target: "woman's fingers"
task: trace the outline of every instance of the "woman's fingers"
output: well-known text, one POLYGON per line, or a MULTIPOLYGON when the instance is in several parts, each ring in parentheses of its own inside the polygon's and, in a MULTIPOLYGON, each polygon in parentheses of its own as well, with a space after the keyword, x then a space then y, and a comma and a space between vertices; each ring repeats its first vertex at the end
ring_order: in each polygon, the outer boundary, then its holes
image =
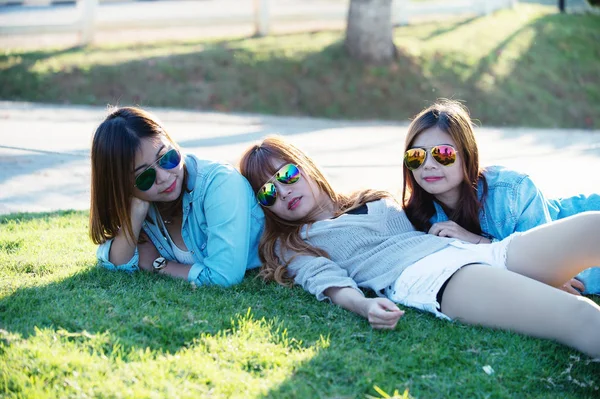
POLYGON ((375 304, 370 310, 368 315, 368 319, 373 328, 380 329, 393 329, 402 315, 404 314, 404 311, 400 310, 395 303, 385 298, 374 298, 375 304))
POLYGON ((576 279, 572 279, 566 284, 569 284, 580 292, 584 292, 585 290, 585 285, 580 280, 576 279))
POLYGON ((573 279, 558 288, 562 290, 574 295, 581 295, 582 292, 585 291, 585 287, 579 280, 573 279))

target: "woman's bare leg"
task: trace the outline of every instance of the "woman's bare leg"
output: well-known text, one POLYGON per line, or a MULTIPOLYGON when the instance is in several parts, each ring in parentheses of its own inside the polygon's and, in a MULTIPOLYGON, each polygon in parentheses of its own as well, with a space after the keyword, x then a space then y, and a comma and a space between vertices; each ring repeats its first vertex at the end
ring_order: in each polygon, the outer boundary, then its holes
POLYGON ((580 272, 590 267, 600 265, 600 212, 587 212, 540 226, 512 239, 507 250, 507 268, 512 271, 556 287, 560 286, 580 272))
POLYGON ((457 271, 449 281, 442 298, 442 312, 452 318, 466 323, 514 331, 530 336, 554 340, 594 357, 600 357, 600 307, 587 298, 572 295, 529 278, 510 271, 483 265, 468 265, 457 271))

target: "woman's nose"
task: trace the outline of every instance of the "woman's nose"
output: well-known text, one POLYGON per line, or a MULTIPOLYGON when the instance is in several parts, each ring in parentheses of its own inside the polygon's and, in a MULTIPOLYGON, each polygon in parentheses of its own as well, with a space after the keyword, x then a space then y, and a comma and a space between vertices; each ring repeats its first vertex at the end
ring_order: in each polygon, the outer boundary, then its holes
POLYGON ((432 154, 426 153, 425 162, 424 160, 423 167, 428 169, 437 167, 437 164, 431 155, 432 154))
POLYGON ((284 200, 289 196, 291 192, 291 188, 289 185, 285 185, 280 183, 277 183, 276 185, 279 195, 279 197, 283 200, 284 200))
POLYGON ((168 180, 170 175, 169 171, 166 170, 159 167, 155 167, 156 173, 156 182, 159 183, 163 182, 168 180))

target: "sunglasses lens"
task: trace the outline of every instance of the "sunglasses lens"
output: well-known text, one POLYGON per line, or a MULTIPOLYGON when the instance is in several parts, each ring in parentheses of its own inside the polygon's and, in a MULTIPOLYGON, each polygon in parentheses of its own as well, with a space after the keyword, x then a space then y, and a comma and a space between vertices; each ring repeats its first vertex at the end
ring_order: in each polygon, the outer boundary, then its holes
POLYGON ((441 165, 448 166, 454 163, 456 159, 456 153, 455 149, 451 146, 447 145, 440 145, 432 148, 432 155, 435 160, 441 165))
POLYGON ((300 171, 296 166, 292 164, 288 164, 283 167, 276 173, 275 178, 278 181, 283 184, 294 184, 299 180, 300 176, 300 171))
POLYGON ((426 154, 425 150, 420 148, 414 148, 406 151, 404 155, 404 162, 406 166, 409 170, 414 170, 418 168, 423 164, 425 160, 426 154))
POLYGON ((169 170, 174 168, 178 166, 181 161, 181 157, 179 153, 176 149, 171 149, 162 156, 159 161, 159 166, 163 169, 169 170))
POLYGON ((146 191, 151 188, 155 181, 156 176, 156 172, 154 168, 149 168, 136 177, 135 181, 135 185, 138 189, 142 191, 146 191))
POLYGON ((260 204, 267 207, 275 204, 276 198, 276 188, 274 184, 270 183, 265 183, 267 184, 263 185, 257 194, 257 198, 260 204))

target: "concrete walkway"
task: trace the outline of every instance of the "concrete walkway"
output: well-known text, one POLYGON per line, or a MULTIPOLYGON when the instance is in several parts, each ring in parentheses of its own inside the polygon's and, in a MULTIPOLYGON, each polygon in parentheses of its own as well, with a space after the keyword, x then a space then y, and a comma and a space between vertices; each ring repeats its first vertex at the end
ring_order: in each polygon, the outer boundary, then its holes
MULTIPOLYGON (((346 190, 368 187, 387 189, 398 193, 401 186, 401 154, 407 123, 363 122, 334 121, 317 119, 186 111, 167 109, 151 109, 163 122, 184 150, 205 158, 220 159, 235 163, 244 149, 253 142, 268 134, 282 134, 305 150, 318 161, 338 188, 346 190)), ((89 152, 93 132, 106 113, 103 107, 80 107, 7 102, 0 102, 0 214, 89 208, 90 161, 89 152)), ((567 196, 579 193, 600 192, 600 131, 554 130, 487 127, 476 129, 483 165, 500 164, 527 172, 549 197, 567 196)))

